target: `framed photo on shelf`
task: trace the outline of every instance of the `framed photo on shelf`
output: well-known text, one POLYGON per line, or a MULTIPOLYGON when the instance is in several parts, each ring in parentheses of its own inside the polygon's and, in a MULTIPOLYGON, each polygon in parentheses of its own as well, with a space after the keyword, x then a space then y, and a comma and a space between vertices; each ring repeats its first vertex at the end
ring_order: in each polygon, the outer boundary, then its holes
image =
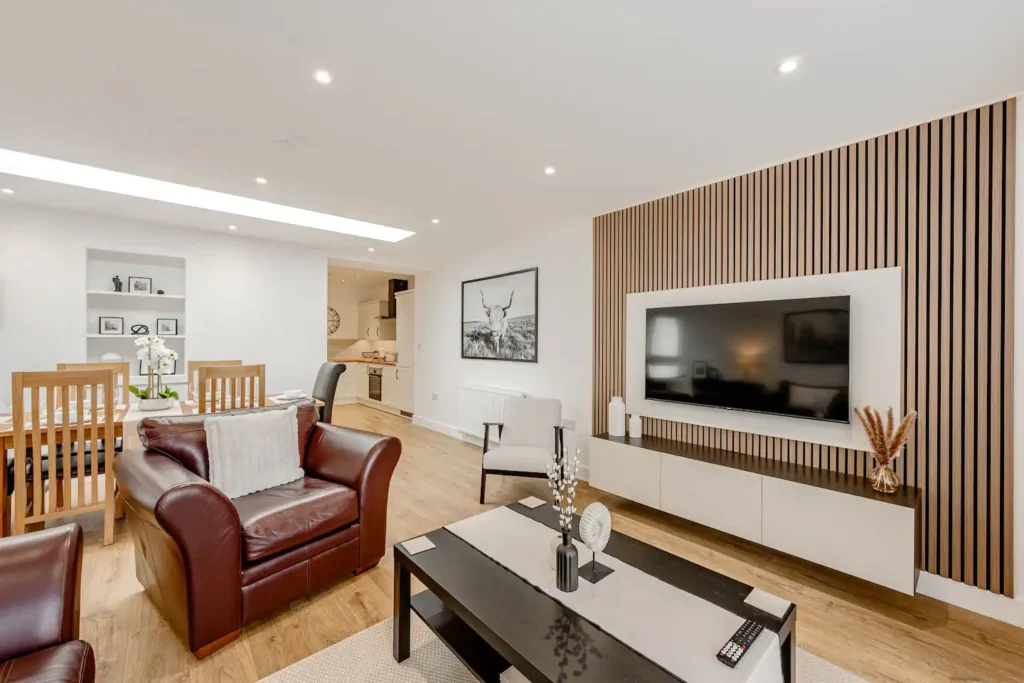
POLYGON ((152 294, 152 278, 137 277, 131 276, 128 279, 128 293, 133 295, 144 294, 152 294))
POLYGON ((124 335, 124 321, 123 317, 117 317, 99 316, 98 331, 100 335, 124 335))
MULTIPOLYGON (((150 360, 140 359, 139 362, 139 375, 148 375, 150 360)), ((177 374, 177 360, 174 360, 171 368, 163 373, 164 376, 177 374)))
POLYGON ((695 360, 693 363, 692 375, 693 379, 708 379, 708 365, 706 361, 695 360))
POLYGON ((162 319, 158 318, 156 322, 156 334, 162 336, 174 336, 178 335, 178 319, 162 319))

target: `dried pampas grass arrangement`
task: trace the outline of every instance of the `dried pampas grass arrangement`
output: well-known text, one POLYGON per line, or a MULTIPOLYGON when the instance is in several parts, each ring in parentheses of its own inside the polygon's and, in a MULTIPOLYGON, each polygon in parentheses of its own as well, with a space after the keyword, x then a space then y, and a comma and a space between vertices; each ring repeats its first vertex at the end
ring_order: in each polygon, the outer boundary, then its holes
POLYGON ((917 418, 917 411, 912 411, 902 419, 898 427, 895 423, 893 410, 890 406, 884 425, 880 412, 866 405, 863 409, 855 408, 856 413, 868 436, 874 452, 874 458, 877 464, 868 475, 874 489, 884 493, 893 493, 898 490, 901 484, 899 477, 892 469, 891 463, 900 453, 909 436, 909 432, 917 418))

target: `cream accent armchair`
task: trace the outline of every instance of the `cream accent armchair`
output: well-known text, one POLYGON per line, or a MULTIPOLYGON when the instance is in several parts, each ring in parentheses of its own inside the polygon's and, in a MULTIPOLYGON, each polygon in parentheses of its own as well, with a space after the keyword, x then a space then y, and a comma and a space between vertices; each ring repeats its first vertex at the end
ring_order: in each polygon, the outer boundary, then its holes
POLYGON ((486 478, 488 474, 537 478, 547 478, 546 466, 551 463, 553 454, 559 451, 563 444, 561 402, 556 399, 517 398, 510 398, 506 403, 502 422, 484 423, 484 433, 480 503, 485 501, 486 478), (490 428, 495 426, 499 429, 499 446, 490 449, 490 428))

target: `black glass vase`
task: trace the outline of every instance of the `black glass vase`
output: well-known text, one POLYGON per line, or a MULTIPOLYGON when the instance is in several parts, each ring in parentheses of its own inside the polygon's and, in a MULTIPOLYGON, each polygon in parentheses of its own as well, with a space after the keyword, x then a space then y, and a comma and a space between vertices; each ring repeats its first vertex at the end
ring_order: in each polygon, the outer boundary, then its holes
POLYGON ((570 533, 562 532, 562 543, 556 549, 556 587, 562 592, 575 592, 578 587, 578 550, 572 542, 570 533))

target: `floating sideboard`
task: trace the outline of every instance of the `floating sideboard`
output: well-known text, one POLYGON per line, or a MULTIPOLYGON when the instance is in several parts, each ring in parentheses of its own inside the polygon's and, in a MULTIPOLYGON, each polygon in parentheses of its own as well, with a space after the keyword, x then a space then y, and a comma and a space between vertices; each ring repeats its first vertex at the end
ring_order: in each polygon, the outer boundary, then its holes
POLYGON ((866 478, 750 455, 651 436, 634 439, 601 435, 590 438, 590 486, 824 566, 909 594, 914 595, 918 570, 919 496, 917 488, 905 487, 891 496, 874 492, 866 478))

